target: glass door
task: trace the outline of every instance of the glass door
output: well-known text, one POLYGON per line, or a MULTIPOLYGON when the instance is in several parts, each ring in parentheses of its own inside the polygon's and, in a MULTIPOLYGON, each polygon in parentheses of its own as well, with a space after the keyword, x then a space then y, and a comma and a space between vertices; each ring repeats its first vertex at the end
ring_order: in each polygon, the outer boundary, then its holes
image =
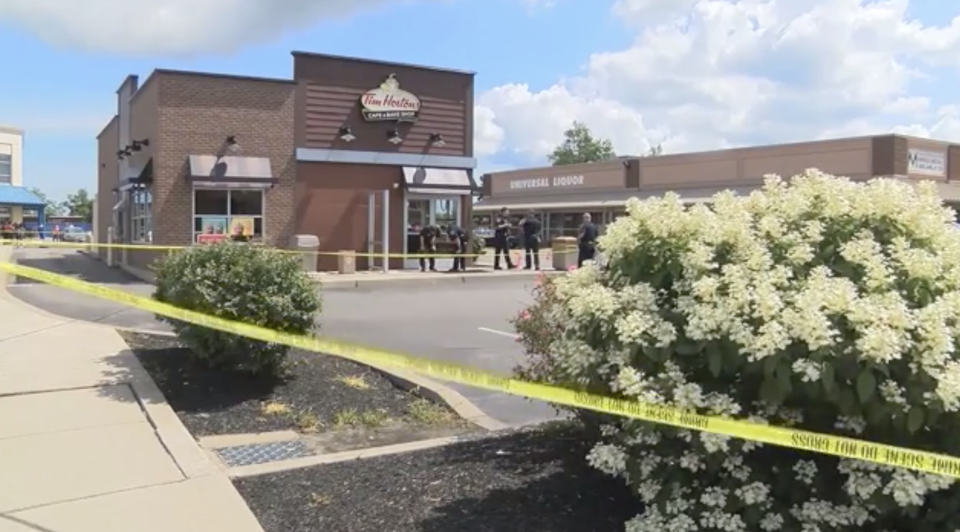
MULTIPOLYGON (((407 253, 414 254, 420 253, 420 244, 419 237, 420 231, 424 225, 432 223, 431 201, 427 199, 422 199, 412 198, 407 200, 406 205, 406 237, 405 248, 407 253)), ((404 269, 419 269, 419 260, 416 258, 407 258, 404 262, 404 269)))
MULTIPOLYGON (((460 211, 461 198, 457 196, 409 195, 406 204, 406 252, 410 254, 419 253, 419 234, 422 227, 426 224, 430 224, 438 228, 441 232, 440 241, 446 241, 448 229, 453 225, 462 226, 460 211)), ((437 269, 442 271, 452 267, 452 258, 437 259, 436 264, 437 269)), ((415 258, 409 258, 404 261, 404 269, 419 269, 419 260, 415 258)))

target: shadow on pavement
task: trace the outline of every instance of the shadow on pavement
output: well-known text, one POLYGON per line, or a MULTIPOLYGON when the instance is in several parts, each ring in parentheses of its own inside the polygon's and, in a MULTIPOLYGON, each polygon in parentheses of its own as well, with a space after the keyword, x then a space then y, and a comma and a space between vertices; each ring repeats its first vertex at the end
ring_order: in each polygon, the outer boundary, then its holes
MULTIPOLYGON (((105 264, 78 251, 41 253, 46 250, 23 250, 17 254, 16 262, 21 265, 63 275, 74 277, 87 282, 102 284, 144 284, 143 281, 122 270, 110 267, 105 264)), ((42 284, 37 281, 22 277, 18 277, 15 284, 42 284)))

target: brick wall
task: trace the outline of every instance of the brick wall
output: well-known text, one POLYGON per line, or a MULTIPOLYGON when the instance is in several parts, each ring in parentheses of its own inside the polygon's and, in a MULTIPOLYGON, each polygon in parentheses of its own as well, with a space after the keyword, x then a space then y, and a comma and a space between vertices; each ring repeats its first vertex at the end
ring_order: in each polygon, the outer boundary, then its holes
MULTIPOLYGON (((112 190, 117 187, 119 179, 117 157, 119 130, 118 119, 115 115, 97 137, 98 149, 98 171, 97 202, 95 206, 97 210, 97 243, 106 243, 108 230, 112 223, 113 215, 113 208, 117 200, 112 190)), ((99 257, 106 259, 106 248, 99 248, 99 257)))
POLYGON ((285 81, 160 71, 159 76, 158 134, 159 140, 154 153, 154 243, 158 245, 186 245, 192 242, 193 220, 192 186, 188 181, 188 155, 214 155, 222 152, 226 137, 235 136, 240 146, 239 156, 270 157, 274 177, 280 182, 265 193, 264 233, 267 244, 286 247, 294 229, 295 216, 294 191, 296 176, 294 131, 295 83, 285 81))

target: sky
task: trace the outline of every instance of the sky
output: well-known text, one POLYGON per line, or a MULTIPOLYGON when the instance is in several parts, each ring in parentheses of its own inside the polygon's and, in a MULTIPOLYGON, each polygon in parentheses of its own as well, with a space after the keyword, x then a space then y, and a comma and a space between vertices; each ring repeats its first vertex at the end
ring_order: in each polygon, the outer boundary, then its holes
POLYGON ((274 77, 292 75, 292 49, 476 71, 476 151, 479 173, 541 165, 575 119, 586 123, 596 135, 610 139, 619 154, 640 154, 659 144, 668 153, 895 132, 960 143, 960 4, 941 0, 207 0, 1 0, 0 5, 0 50, 6 50, 0 85, 0 123, 25 129, 24 182, 59 200, 79 188, 96 188, 96 136, 116 110, 116 90, 127 74, 148 75, 155 67, 274 77))

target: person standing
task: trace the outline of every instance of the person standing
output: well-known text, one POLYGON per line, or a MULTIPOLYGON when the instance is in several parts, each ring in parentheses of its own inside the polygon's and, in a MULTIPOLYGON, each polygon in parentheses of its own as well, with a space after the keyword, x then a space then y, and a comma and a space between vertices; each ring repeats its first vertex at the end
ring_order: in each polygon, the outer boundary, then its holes
POLYGON ((594 259, 596 251, 596 244, 599 232, 597 227, 592 221, 591 215, 588 212, 583 215, 583 222, 580 227, 578 239, 578 268, 582 267, 584 262, 594 259))
POLYGON ((464 272, 466 269, 466 254, 468 251, 468 240, 466 232, 460 227, 456 225, 451 225, 448 229, 448 238, 456 245, 452 268, 448 271, 453 272, 464 272))
POLYGON ((505 207, 500 210, 495 222, 495 228, 494 245, 495 249, 494 266, 494 270, 501 270, 500 263, 500 257, 502 252, 508 270, 514 268, 509 253, 508 235, 512 226, 509 217, 509 210, 505 207))
POLYGON ((434 255, 437 249, 436 244, 439 232, 435 226, 427 223, 420 229, 420 252, 419 263, 421 272, 425 272, 429 263, 429 271, 436 272, 435 259, 434 255))
POLYGON ((540 256, 539 258, 541 237, 540 236, 542 225, 532 209, 524 218, 521 223, 523 238, 523 244, 525 255, 525 264, 524 269, 528 270, 533 269, 540 270, 540 256))

